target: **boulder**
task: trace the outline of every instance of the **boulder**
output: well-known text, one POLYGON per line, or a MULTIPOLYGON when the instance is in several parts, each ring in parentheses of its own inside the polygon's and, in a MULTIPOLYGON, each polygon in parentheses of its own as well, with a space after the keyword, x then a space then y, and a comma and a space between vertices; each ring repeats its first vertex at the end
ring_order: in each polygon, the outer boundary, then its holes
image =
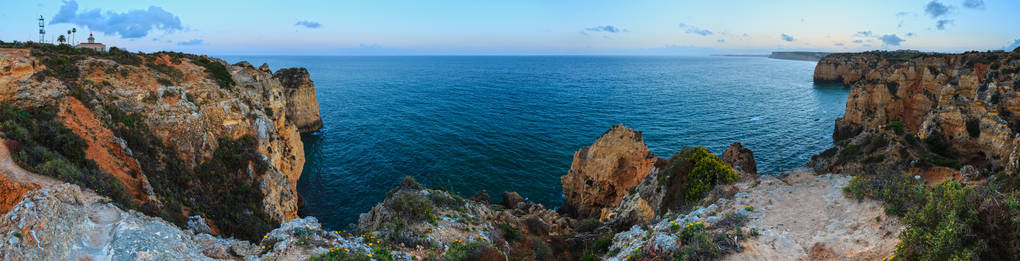
POLYGON ((510 209, 514 208, 520 203, 524 201, 522 197, 516 192, 503 192, 502 195, 503 199, 502 204, 505 208, 510 209))
POLYGON ((560 177, 565 197, 564 210, 578 218, 597 217, 603 212, 603 208, 616 208, 629 190, 639 184, 649 173, 656 158, 648 149, 643 140, 641 133, 621 124, 612 127, 598 138, 591 146, 580 148, 574 155, 571 167, 567 175, 560 177))
POLYGON ((467 199, 470 200, 484 204, 489 204, 491 199, 486 190, 483 189, 478 192, 472 196, 467 199))
POLYGON ((729 147, 729 148, 722 153, 721 160, 732 165, 736 169, 742 172, 753 175, 757 174, 757 168, 753 153, 751 150, 744 147, 738 142, 734 142, 729 147))

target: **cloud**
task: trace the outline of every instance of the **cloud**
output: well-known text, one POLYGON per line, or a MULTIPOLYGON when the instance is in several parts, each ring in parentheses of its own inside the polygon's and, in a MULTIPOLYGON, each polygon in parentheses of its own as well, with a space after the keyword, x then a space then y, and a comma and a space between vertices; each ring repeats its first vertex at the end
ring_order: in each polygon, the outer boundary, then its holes
POLYGON ((181 41, 177 43, 177 45, 182 46, 188 46, 201 45, 203 44, 203 40, 199 39, 193 39, 191 40, 185 41, 181 41))
POLYGON ((908 12, 903 11, 905 12, 900 12, 896 13, 896 17, 902 17, 907 16, 911 14, 912 13, 908 12))
POLYGON ((944 16, 948 14, 951 8, 951 6, 943 4, 933 0, 933 1, 929 2, 925 7, 925 13, 926 13, 933 18, 938 18, 944 16))
POLYGON ((614 33, 625 32, 626 32, 626 30, 621 28, 610 25, 606 25, 604 26, 598 26, 584 29, 587 31, 598 32, 614 33))
POLYGON ((859 44, 864 42, 865 41, 861 40, 857 39, 859 40, 853 40, 853 43, 857 43, 859 44))
POLYGON ((938 20, 936 23, 936 28, 939 30, 944 30, 946 26, 953 23, 953 20, 945 19, 941 19, 943 20, 938 20))
POLYGON ((696 27, 691 27, 686 30, 686 33, 691 34, 697 34, 703 36, 712 35, 713 33, 712 31, 705 29, 700 29, 696 27))
POLYGON ((884 45, 895 46, 899 46, 901 42, 904 42, 905 40, 901 38, 894 34, 887 34, 877 38, 882 41, 884 45))
POLYGON ((751 38, 751 36, 749 34, 745 33, 744 34, 743 32, 742 37, 751 38))
POLYGON ((965 0, 963 4, 964 7, 974 9, 984 9, 985 5, 983 0, 965 0))
POLYGON ((873 35, 874 34, 870 31, 860 31, 855 34, 855 36, 864 37, 872 37, 873 35))
POLYGON ((1004 49, 1006 51, 1010 51, 1020 48, 1020 39, 1016 39, 1012 44, 1007 45, 1004 49))
POLYGON ((833 44, 836 46, 844 46, 846 45, 842 42, 837 42, 833 44))
POLYGON ((790 35, 784 33, 782 34, 781 35, 781 39, 784 41, 791 42, 795 41, 794 37, 790 35))
POLYGON ((322 25, 318 22, 313 21, 309 21, 305 20, 306 21, 301 21, 297 22, 294 26, 303 26, 307 28, 313 29, 320 28, 322 25))
POLYGON ((912 37, 916 36, 916 34, 911 32, 909 32, 904 35, 907 37, 912 37))
POLYGON ((725 43, 725 39, 720 39, 716 41, 719 43, 725 43))
POLYGON ((133 39, 145 37, 151 30, 161 30, 167 33, 171 33, 184 29, 179 17, 159 7, 151 6, 146 9, 136 9, 121 13, 110 11, 103 11, 99 9, 85 10, 78 12, 78 4, 73 1, 64 1, 58 12, 51 20, 50 24, 68 23, 87 27, 91 30, 104 33, 106 35, 118 35, 122 38, 133 39))
POLYGON ((702 29, 695 26, 689 25, 680 22, 679 27, 682 28, 687 28, 686 33, 691 34, 695 34, 703 36, 713 35, 713 32, 707 29, 702 29))

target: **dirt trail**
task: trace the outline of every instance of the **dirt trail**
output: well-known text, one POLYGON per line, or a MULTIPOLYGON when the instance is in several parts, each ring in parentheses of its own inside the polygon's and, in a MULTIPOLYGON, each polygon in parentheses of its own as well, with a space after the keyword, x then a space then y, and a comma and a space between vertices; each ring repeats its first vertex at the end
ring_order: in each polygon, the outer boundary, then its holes
POLYGON ((800 169, 781 179, 763 175, 757 185, 750 184, 734 197, 734 206, 741 208, 748 206, 753 207, 747 227, 759 230, 761 235, 744 243, 745 251, 727 257, 728 260, 878 260, 891 255, 895 248, 902 225, 897 217, 885 215, 880 202, 869 200, 859 201, 845 197, 841 189, 848 184, 850 177, 841 175, 816 175, 805 169, 800 169))
MULTIPOLYGON (((65 183, 53 178, 30 172, 20 167, 11 157, 10 152, 6 146, 6 140, 0 138, 0 214, 5 213, 10 210, 13 206, 19 203, 23 194, 29 191, 40 188, 65 183)), ((91 198, 99 198, 101 197, 91 191, 85 191, 82 193, 91 198)))

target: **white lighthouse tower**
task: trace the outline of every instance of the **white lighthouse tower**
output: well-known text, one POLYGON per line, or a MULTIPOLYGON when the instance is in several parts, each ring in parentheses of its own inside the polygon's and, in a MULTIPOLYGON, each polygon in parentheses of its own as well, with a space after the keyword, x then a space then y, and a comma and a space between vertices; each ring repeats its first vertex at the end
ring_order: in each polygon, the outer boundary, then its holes
POLYGON ((38 20, 39 22, 39 42, 41 43, 45 43, 45 30, 44 25, 45 27, 43 15, 42 17, 41 14, 38 20))

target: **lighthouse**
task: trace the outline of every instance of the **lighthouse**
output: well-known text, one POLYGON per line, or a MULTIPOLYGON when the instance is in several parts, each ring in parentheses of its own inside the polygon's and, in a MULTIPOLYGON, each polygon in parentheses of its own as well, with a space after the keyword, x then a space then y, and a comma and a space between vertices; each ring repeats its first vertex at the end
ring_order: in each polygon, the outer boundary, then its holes
POLYGON ((75 46, 77 48, 90 49, 99 52, 105 52, 106 48, 105 44, 95 42, 95 38, 91 32, 86 43, 81 43, 75 46))

